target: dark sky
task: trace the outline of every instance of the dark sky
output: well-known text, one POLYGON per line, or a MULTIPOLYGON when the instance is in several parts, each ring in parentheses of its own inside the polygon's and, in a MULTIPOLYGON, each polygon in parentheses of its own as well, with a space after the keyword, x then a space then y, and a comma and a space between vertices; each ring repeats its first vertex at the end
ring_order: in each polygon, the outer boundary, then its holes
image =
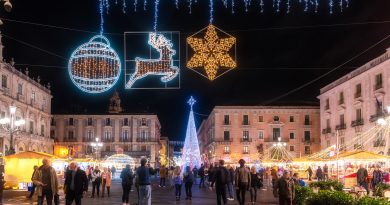
MULTIPOLYGON (((122 104, 128 113, 155 113, 159 116, 162 126, 162 134, 172 139, 184 139, 188 113, 187 100, 191 94, 199 101, 194 108, 197 113, 208 114, 215 105, 260 105, 297 87, 323 74, 354 56, 382 39, 390 33, 390 0, 350 0, 350 6, 340 13, 337 6, 334 14, 330 15, 325 1, 321 0, 319 13, 303 12, 302 7, 295 5, 290 14, 286 14, 283 7, 279 14, 272 9, 272 0, 265 0, 266 6, 264 14, 260 14, 258 7, 254 6, 247 13, 243 10, 241 1, 236 0, 237 5, 235 14, 231 14, 230 9, 224 9, 221 1, 215 1, 214 25, 226 31, 237 38, 237 50, 238 68, 212 82, 185 68, 185 37, 208 25, 209 14, 208 1, 198 0, 198 4, 193 6, 192 14, 188 14, 187 1, 181 0, 180 10, 175 9, 174 0, 161 0, 158 30, 172 30, 181 32, 181 90, 125 90, 123 72, 115 88, 103 94, 93 95, 81 92, 71 82, 66 68, 67 61, 3 36, 4 54, 5 59, 15 58, 18 69, 25 69, 25 64, 57 66, 51 67, 29 66, 31 76, 40 76, 44 83, 50 82, 52 86, 52 113, 103 113, 107 108, 108 100, 115 89, 119 91, 122 99, 122 104), (383 23, 365 23, 387 21, 383 23)), ((0 11, 4 24, 1 28, 3 34, 59 55, 67 59, 75 48, 92 37, 92 33, 53 28, 9 21, 7 19, 66 27, 83 30, 99 31, 98 0, 77 0, 67 1, 49 0, 31 1, 13 0, 13 10, 10 14, 0 11)), ((140 6, 135 14, 132 8, 133 0, 127 4, 130 8, 126 14, 122 14, 120 6, 111 5, 110 15, 105 17, 105 31, 116 34, 107 36, 120 56, 123 57, 123 35, 117 35, 127 31, 150 31, 153 27, 153 16, 152 1, 148 0, 148 11, 142 11, 142 0, 138 0, 140 6)), ((319 89, 376 56, 383 53, 390 44, 390 40, 386 40, 366 53, 330 75, 299 91, 272 103, 276 105, 307 105, 318 104, 319 89)), ((197 126, 205 116, 197 115, 197 126)), ((252 0, 256 5, 258 0, 252 0)))

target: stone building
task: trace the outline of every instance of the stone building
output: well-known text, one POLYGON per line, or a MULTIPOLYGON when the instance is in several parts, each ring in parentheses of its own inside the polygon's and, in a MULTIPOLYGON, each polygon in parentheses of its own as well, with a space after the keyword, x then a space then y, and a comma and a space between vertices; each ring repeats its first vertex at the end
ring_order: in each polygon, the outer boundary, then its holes
POLYGON ((313 106, 216 106, 212 111, 208 118, 202 122, 198 132, 201 154, 206 155, 210 163, 223 158, 226 162, 232 162, 236 163, 238 159, 242 158, 251 163, 257 161, 261 154, 278 142, 286 143, 285 148, 291 156, 296 157, 304 156, 319 151, 320 147, 320 131, 319 107, 313 106))
POLYGON ((66 155, 79 158, 92 157, 104 158, 119 153, 123 153, 137 159, 144 157, 148 158, 154 167, 159 150, 160 134, 161 125, 156 114, 132 114, 122 113, 122 109, 120 105, 120 99, 118 93, 115 93, 110 101, 108 113, 102 114, 57 114, 53 116, 51 135, 56 140, 55 145, 55 155, 66 155), (91 143, 96 142, 96 138, 104 144, 99 150, 94 148, 91 143))
POLYGON ((378 133, 369 140, 362 138, 362 134, 376 125, 378 119, 388 114, 387 108, 390 104, 390 48, 385 53, 346 75, 333 82, 321 89, 319 97, 321 109, 321 145, 323 149, 337 144, 337 138, 341 150, 350 150, 362 148, 369 150, 380 150, 384 153, 390 153, 390 138, 383 133, 378 133))
MULTIPOLYGON (((0 118, 10 118, 10 106, 16 106, 16 111, 14 116, 14 120, 25 119, 25 124, 19 127, 19 131, 15 133, 13 142, 16 153, 24 151, 33 151, 49 153, 53 153, 54 140, 50 138, 51 101, 52 95, 48 85, 47 87, 41 85, 39 77, 35 80, 30 77, 27 68, 24 73, 15 68, 13 60, 10 62, 0 61, 0 74, 1 78, 0 95, 0 118)), ((0 138, 0 153, 3 154, 7 152, 10 148, 10 133, 8 132, 0 126, 1 127, 0 138)), ((0 59, 3 59, 2 53, 1 34, 0 37, 0 59)))

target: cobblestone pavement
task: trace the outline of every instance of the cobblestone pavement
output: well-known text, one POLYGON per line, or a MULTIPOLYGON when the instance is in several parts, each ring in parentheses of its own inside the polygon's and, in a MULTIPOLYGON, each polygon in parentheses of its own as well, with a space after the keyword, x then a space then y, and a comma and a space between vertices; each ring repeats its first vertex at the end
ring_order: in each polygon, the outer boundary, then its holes
MULTIPOLYGON (((158 185, 153 185, 152 198, 152 205, 165 205, 169 204, 182 205, 216 205, 216 199, 215 192, 207 188, 199 189, 197 185, 193 185, 193 194, 192 201, 185 201, 185 194, 184 185, 182 188, 182 198, 180 201, 176 201, 174 195, 174 189, 169 187, 158 187, 158 185)), ((84 205, 108 205, 121 204, 121 196, 122 192, 120 182, 118 181, 113 181, 111 193, 111 197, 99 198, 91 198, 87 197, 83 198, 82 203, 84 205)), ((3 205, 18 205, 37 204, 35 200, 29 200, 25 197, 29 194, 24 191, 4 191, 3 200, 3 205)), ((276 199, 272 195, 272 191, 266 187, 264 189, 258 190, 258 200, 256 204, 261 204, 268 205, 277 204, 276 199)), ((134 191, 131 192, 130 197, 130 204, 136 204, 137 200, 137 193, 133 187, 134 191)), ((61 204, 64 204, 64 197, 62 191, 60 194, 61 200, 61 204)), ((228 201, 228 204, 238 204, 236 200, 232 201, 228 201)), ((250 201, 249 191, 246 197, 246 201, 250 201)), ((91 189, 89 189, 88 196, 90 195, 91 189)))

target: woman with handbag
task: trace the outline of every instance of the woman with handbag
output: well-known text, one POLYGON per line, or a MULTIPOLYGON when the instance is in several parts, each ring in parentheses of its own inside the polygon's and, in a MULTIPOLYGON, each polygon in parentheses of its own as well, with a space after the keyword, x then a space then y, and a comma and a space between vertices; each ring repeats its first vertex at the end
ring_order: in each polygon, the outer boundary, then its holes
POLYGON ((93 188, 92 190, 92 194, 91 198, 94 198, 95 194, 95 188, 97 192, 97 197, 99 197, 100 189, 100 185, 102 180, 101 175, 101 171, 100 171, 98 166, 96 166, 91 175, 92 179, 92 184, 93 188))
POLYGON ((257 173, 256 171, 256 167, 252 165, 250 174, 251 176, 250 193, 251 203, 254 204, 256 203, 257 197, 257 190, 260 182, 260 178, 257 173))

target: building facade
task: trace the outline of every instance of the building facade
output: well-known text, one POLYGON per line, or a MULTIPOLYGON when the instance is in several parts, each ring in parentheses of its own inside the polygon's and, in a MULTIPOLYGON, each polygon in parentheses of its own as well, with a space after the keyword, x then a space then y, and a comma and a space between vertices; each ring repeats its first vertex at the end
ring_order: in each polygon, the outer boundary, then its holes
MULTIPOLYGON (((0 88, 0 118, 10 118, 10 106, 16 106, 16 111, 14 116, 14 120, 25 119, 25 124, 19 127, 19 131, 15 133, 13 142, 16 153, 24 151, 33 151, 49 153, 53 153, 54 140, 50 138, 51 101, 52 96, 48 85, 47 87, 40 84, 39 76, 36 81, 29 77, 27 69, 24 74, 16 69, 13 62, 8 63, 1 61, 0 66, 1 85, 0 88)), ((0 153, 3 154, 7 152, 10 148, 10 133, 0 126, 1 127, 0 138, 0 153)), ((2 60, 2 45, 0 45, 0 57, 2 60)))
POLYGON ((390 97, 389 93, 390 85, 390 48, 385 53, 328 85, 321 89, 319 95, 321 111, 321 147, 326 148, 338 144, 341 150, 350 150, 362 148, 370 150, 381 150, 385 153, 390 153, 389 147, 389 143, 385 143, 388 136, 384 136, 384 133, 377 133, 369 140, 361 135, 376 125, 376 120, 387 114, 386 107, 390 105, 390 97))
POLYGON ((211 162, 221 159, 230 162, 236 163, 241 158, 251 163, 258 161, 262 154, 276 143, 280 142, 286 144, 285 148, 291 156, 296 157, 304 156, 319 151, 320 147, 320 131, 319 107, 313 106, 216 106, 207 119, 202 122, 198 132, 198 136, 203 159, 207 158, 211 162))

